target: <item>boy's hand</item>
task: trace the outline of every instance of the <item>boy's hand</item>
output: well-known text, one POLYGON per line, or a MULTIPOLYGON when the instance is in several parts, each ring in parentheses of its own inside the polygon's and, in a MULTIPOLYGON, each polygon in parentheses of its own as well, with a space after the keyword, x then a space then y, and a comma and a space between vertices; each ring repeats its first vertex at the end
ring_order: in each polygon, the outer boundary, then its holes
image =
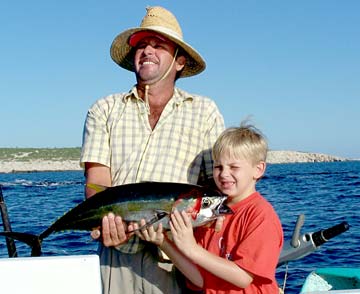
POLYGON ((197 246, 197 244, 193 234, 193 229, 190 217, 187 212, 184 211, 180 212, 175 209, 171 215, 170 227, 174 243, 175 243, 179 250, 189 257, 191 253, 193 248, 197 246))
POLYGON ((223 216, 221 216, 217 218, 216 221, 215 226, 215 230, 216 232, 220 232, 222 228, 225 217, 223 216))

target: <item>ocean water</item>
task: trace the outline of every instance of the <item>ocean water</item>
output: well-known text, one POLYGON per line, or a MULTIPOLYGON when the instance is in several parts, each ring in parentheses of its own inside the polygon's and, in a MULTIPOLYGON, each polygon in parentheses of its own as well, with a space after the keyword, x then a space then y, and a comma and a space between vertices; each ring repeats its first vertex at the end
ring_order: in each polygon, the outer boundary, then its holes
MULTIPOLYGON (((287 278, 285 282, 286 265, 277 268, 277 279, 280 285, 286 284, 285 292, 291 294, 299 293, 302 284, 307 275, 313 270, 319 267, 360 267, 360 160, 351 162, 282 164, 268 165, 266 175, 258 184, 258 190, 272 203, 280 218, 283 225, 285 240, 290 240, 298 215, 305 214, 305 222, 301 230, 301 234, 317 231, 328 228, 344 221, 350 223, 350 230, 330 240, 308 256, 288 263, 287 278)), ((59 217, 83 200, 84 179, 82 172, 37 172, 33 173, 0 174, 0 180, 13 231, 25 232, 39 234, 59 217)), ((65 232, 53 234, 44 240, 42 249, 45 256, 87 254, 96 253, 97 243, 91 240, 88 232, 65 232)), ((30 256, 29 246, 16 241, 18 256, 30 256)), ((7 258, 8 254, 5 240, 0 240, 0 258, 7 258)))

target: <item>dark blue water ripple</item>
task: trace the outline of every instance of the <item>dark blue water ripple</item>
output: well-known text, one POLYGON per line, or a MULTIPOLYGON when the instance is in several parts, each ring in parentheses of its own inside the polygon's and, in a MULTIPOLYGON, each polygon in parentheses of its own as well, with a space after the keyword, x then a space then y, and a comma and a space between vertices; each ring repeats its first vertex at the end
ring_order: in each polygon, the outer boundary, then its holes
MULTIPOLYGON (((266 175, 258 184, 258 189, 273 205, 278 213, 283 225, 285 238, 290 240, 298 215, 305 214, 305 223, 302 229, 302 233, 313 232, 333 226, 343 221, 347 221, 351 225, 350 230, 324 244, 317 251, 306 257, 288 264, 288 277, 286 283, 286 293, 291 294, 299 293, 302 284, 307 275, 313 270, 319 267, 360 267, 360 253, 358 249, 360 240, 360 223, 358 210, 360 206, 360 162, 337 162, 333 163, 281 164, 268 165, 266 175)), ((26 232, 39 234, 60 216, 83 200, 84 180, 82 172, 38 172, 35 173, 0 174, 0 183, 3 187, 3 191, 12 225, 14 231, 26 232)), ((50 235, 43 243, 43 255, 50 256, 96 253, 97 243, 91 240, 88 232, 63 232, 50 235)), ((19 256, 29 256, 30 251, 27 245, 17 242, 16 244, 19 256)), ((284 265, 277 269, 277 278, 280 285, 284 283, 286 266, 284 265)), ((5 242, 0 240, 0 257, 7 258, 7 250, 5 242)))

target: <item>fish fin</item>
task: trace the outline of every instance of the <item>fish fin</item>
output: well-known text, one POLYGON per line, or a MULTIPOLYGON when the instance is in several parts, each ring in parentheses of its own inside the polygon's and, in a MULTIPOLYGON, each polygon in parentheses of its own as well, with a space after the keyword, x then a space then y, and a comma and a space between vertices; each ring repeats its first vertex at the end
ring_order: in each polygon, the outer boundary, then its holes
POLYGON ((97 192, 98 193, 103 191, 107 189, 108 187, 92 183, 86 183, 86 187, 87 187, 97 192))
POLYGON ((139 230, 145 229, 156 223, 156 222, 160 220, 168 215, 168 213, 164 211, 158 211, 154 216, 153 218, 148 221, 147 222, 147 223, 139 228, 139 230))
POLYGON ((146 224, 142 226, 135 230, 130 231, 127 233, 130 233, 141 230, 146 229, 168 215, 168 213, 164 211, 157 211, 155 215, 150 220, 146 222, 146 224))
POLYGON ((32 251, 31 252, 31 256, 40 256, 41 254, 41 245, 42 239, 39 238, 39 236, 33 234, 17 232, 7 231, 3 232, 0 232, 0 236, 5 236, 5 237, 14 239, 22 242, 26 244, 31 247, 32 251))

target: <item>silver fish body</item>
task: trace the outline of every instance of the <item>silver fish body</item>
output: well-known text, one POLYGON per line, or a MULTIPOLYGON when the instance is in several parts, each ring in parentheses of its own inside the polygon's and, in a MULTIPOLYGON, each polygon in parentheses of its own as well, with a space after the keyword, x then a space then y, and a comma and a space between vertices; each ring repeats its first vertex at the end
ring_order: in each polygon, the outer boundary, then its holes
POLYGON ((181 199, 174 202, 170 209, 166 211, 157 209, 155 210, 141 210, 137 213, 125 216, 124 220, 128 222, 135 222, 139 223, 140 219, 145 219, 146 223, 146 226, 153 225, 155 230, 161 222, 163 228, 167 230, 170 229, 169 220, 170 213, 175 209, 179 211, 189 211, 193 227, 197 227, 205 225, 214 220, 219 216, 233 213, 226 205, 225 203, 227 196, 208 196, 195 198, 181 199))
POLYGON ((129 222, 140 222, 141 219, 145 219, 147 224, 156 226, 161 222, 166 230, 169 228, 169 215, 173 209, 191 211, 192 215, 192 221, 194 226, 201 226, 213 220, 220 215, 233 213, 225 204, 226 197, 215 190, 200 186, 182 183, 150 182, 144 182, 142 183, 127 184, 114 187, 110 187, 82 202, 66 213, 51 225, 43 232, 39 236, 27 233, 9 232, 0 232, 0 235, 19 240, 31 246, 32 250, 32 256, 36 256, 41 254, 41 246, 42 240, 53 233, 68 230, 85 230, 89 231, 101 225, 102 218, 110 212, 121 216, 124 221, 129 222))
POLYGON ((144 219, 148 222, 156 224, 157 218, 161 219, 165 228, 169 228, 166 224, 166 220, 173 209, 184 210, 192 210, 194 226, 202 225, 221 215, 225 214, 232 213, 230 209, 224 203, 226 196, 222 195, 217 191, 206 187, 196 185, 181 183, 155 182, 145 182, 141 183, 126 184, 108 188, 101 192, 84 201, 61 217, 39 236, 43 239, 53 232, 68 230, 90 230, 101 225, 102 218, 110 212, 116 215, 120 215, 125 222, 139 222, 144 219))

